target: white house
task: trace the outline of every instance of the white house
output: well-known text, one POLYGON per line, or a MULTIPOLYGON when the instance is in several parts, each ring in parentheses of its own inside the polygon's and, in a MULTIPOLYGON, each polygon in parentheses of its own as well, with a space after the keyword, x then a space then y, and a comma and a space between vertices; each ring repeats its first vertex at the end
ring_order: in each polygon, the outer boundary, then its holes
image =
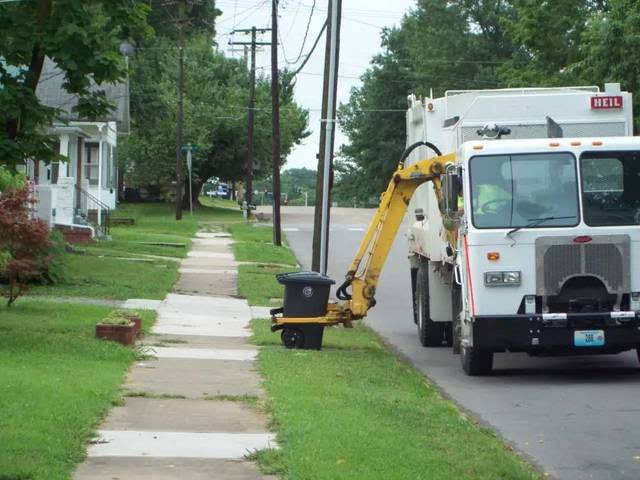
POLYGON ((79 118, 73 108, 78 102, 77 96, 69 94, 62 87, 65 75, 50 59, 46 59, 37 94, 41 102, 60 111, 59 117, 50 128, 52 133, 58 138, 59 153, 69 161, 46 164, 35 159, 28 162, 26 168, 27 177, 33 182, 39 201, 37 214, 51 225, 66 231, 89 231, 90 236, 108 234, 108 220, 110 211, 116 208, 118 187, 117 150, 118 137, 129 132, 129 106, 128 83, 93 87, 105 91, 107 98, 117 106, 114 110, 101 118, 88 120, 79 118))

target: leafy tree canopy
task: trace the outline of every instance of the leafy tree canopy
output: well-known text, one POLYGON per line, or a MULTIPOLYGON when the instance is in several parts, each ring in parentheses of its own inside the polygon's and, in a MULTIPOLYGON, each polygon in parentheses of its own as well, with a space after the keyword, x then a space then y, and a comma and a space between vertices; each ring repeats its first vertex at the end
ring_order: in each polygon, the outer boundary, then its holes
POLYGON ((349 101, 339 108, 339 120, 350 142, 343 148, 336 169, 339 178, 333 197, 359 203, 375 197, 384 189, 405 145, 405 124, 406 96, 411 93, 421 96, 441 96, 447 89, 475 89, 592 84, 601 85, 606 82, 620 82, 624 88, 637 94, 634 99, 635 124, 640 128, 640 57, 636 55, 640 34, 640 0, 454 0, 447 2, 432 0, 418 0, 415 8, 406 14, 399 28, 382 32, 383 53, 373 58, 370 67, 361 78, 362 86, 352 90, 349 101))
POLYGON ((45 57, 51 58, 65 73, 64 89, 79 96, 78 113, 89 118, 106 112, 110 107, 102 94, 91 91, 91 80, 98 84, 123 80, 126 67, 119 47, 123 41, 136 41, 152 33, 147 23, 148 6, 145 0, 32 0, 0 4, 0 115, 0 163, 13 168, 27 159, 35 157, 46 160, 54 157, 53 139, 43 130, 55 116, 55 111, 40 104, 35 93, 41 75, 45 57))
MULTIPOLYGON (((188 37, 185 50, 184 129, 184 142, 199 146, 193 157, 194 193, 209 178, 214 176, 228 182, 241 180, 245 176, 247 155, 246 151, 248 90, 249 75, 243 62, 226 57, 212 48, 209 35, 201 34, 188 37)), ((128 185, 143 187, 151 191, 166 192, 175 178, 175 159, 178 51, 174 39, 158 36, 144 48, 140 48, 131 64, 131 94, 132 134, 120 151, 121 166, 128 172, 127 179, 128 185)), ((259 76, 256 81, 256 98, 254 152, 255 176, 259 178, 271 170, 271 110, 270 79, 259 76)), ((284 73, 281 90, 281 145, 283 161, 294 146, 307 135, 308 114, 295 103, 293 97, 293 85, 284 73)))

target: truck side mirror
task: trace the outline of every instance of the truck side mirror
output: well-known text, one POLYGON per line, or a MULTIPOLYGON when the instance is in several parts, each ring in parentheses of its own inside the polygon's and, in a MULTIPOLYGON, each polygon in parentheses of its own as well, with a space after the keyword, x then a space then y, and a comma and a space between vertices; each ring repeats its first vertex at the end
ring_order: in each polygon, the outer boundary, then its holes
POLYGON ((455 217, 458 211, 458 198, 461 192, 462 181, 459 169, 454 164, 449 164, 446 169, 442 184, 444 200, 444 212, 446 216, 451 218, 455 217))

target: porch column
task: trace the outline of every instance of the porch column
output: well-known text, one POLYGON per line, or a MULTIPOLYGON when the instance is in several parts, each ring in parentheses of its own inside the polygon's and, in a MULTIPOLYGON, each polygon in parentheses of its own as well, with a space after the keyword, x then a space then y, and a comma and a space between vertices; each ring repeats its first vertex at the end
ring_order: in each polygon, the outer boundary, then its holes
MULTIPOLYGON (((97 199, 102 203, 102 180, 103 158, 103 127, 98 127, 99 135, 98 163, 98 178, 97 199)), ((100 204, 97 207, 97 222, 100 227, 101 225, 101 213, 102 215, 100 204)))
POLYGON ((68 160, 65 162, 59 162, 58 177, 69 177, 69 149, 70 138, 68 134, 60 135, 59 148, 59 154, 65 156, 68 160))

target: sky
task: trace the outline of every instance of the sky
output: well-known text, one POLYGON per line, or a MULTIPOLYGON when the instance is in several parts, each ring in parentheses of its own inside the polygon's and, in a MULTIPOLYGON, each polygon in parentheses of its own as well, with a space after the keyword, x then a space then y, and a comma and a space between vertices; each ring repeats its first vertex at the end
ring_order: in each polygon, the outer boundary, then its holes
MULTIPOLYGON (((352 88, 360 85, 359 77, 365 72, 372 57, 380 51, 380 35, 382 27, 398 26, 404 13, 413 7, 415 0, 343 0, 337 97, 339 103, 347 103, 352 88)), ((317 37, 327 16, 328 0, 316 0, 314 9, 314 0, 280 0, 279 19, 279 69, 286 67, 293 70, 301 64, 317 37), (309 23, 306 41, 303 39, 309 23), (298 58, 302 49, 302 56, 298 58)), ((295 97, 298 104, 309 110, 309 129, 312 134, 291 152, 284 168, 305 168, 316 169, 320 127, 324 62, 325 39, 324 34, 305 67, 297 76, 295 97)), ((228 45, 228 41, 250 41, 250 35, 239 34, 231 35, 232 30, 252 27, 269 28, 271 23, 271 0, 217 0, 215 6, 224 13, 217 19, 217 40, 221 51, 239 58, 243 56, 242 51, 231 52, 242 47, 228 45)), ((268 46, 256 54, 257 71, 270 75, 270 52, 268 46)), ((336 136, 335 152, 349 140, 339 129, 336 136)), ((270 41, 270 31, 257 40, 270 41)), ((398 119, 404 123, 404 117, 398 119)))

